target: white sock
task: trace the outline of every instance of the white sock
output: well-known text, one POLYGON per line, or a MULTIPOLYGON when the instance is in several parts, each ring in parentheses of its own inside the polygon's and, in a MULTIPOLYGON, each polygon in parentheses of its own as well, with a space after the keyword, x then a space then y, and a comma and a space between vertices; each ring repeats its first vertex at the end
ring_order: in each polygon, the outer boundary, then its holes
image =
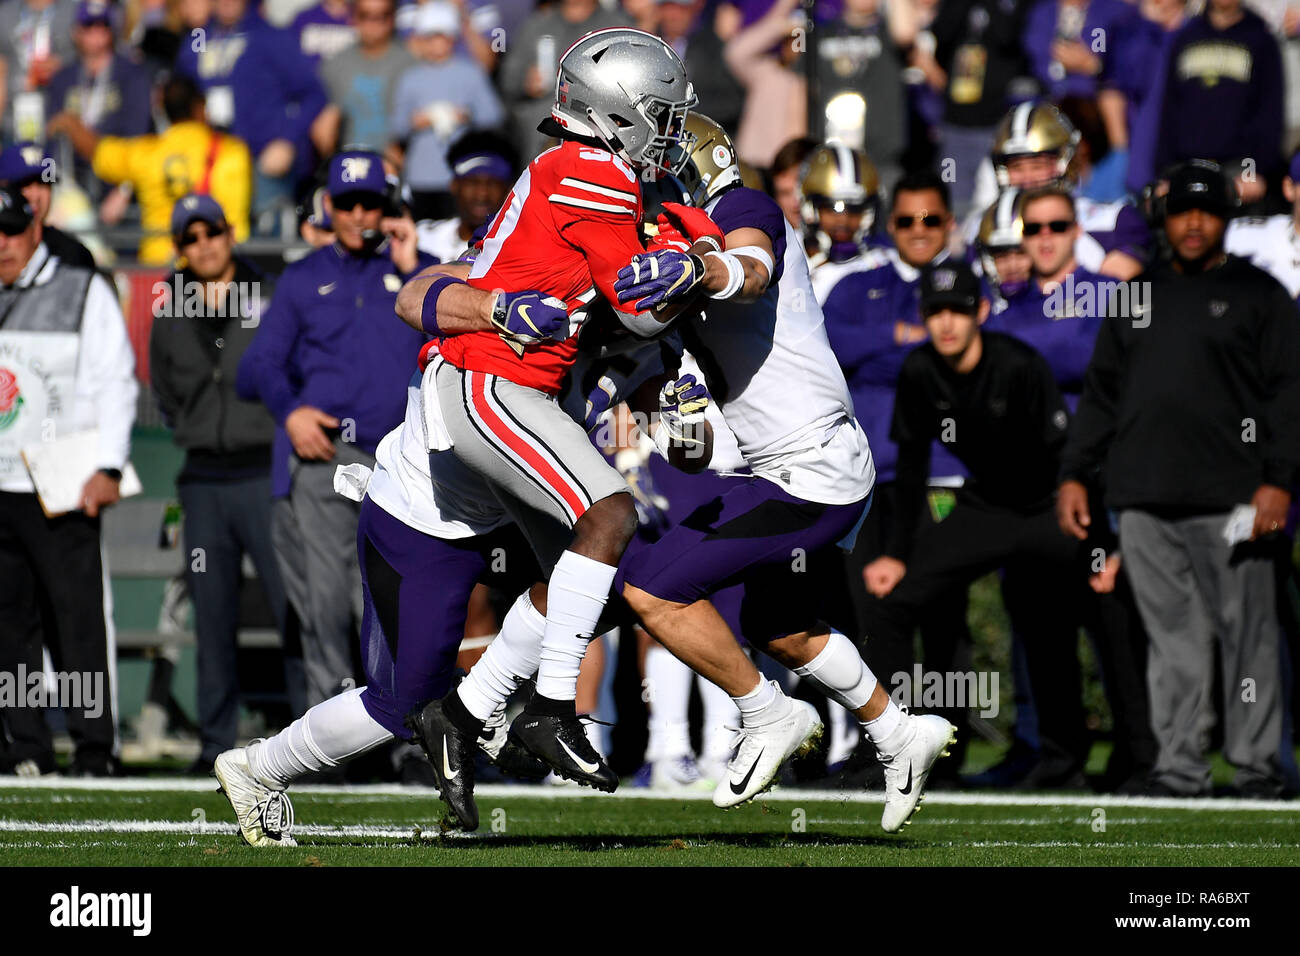
POLYGON ((849 711, 834 701, 828 701, 828 712, 830 729, 827 759, 828 766, 845 761, 852 755, 858 744, 859 732, 857 722, 850 719, 849 711))
POLYGON ((762 726, 788 716, 792 707, 792 702, 782 691, 775 681, 760 680, 758 686, 744 696, 732 698, 740 712, 743 726, 750 727, 762 726))
POLYGON ((603 757, 605 756, 605 749, 603 745, 603 727, 599 724, 589 721, 584 721, 583 724, 586 736, 592 747, 603 757))
POLYGON ((468 711, 477 719, 486 720, 501 707, 522 682, 537 671, 545 627, 545 618, 535 609, 526 590, 517 598, 503 621, 499 632, 459 686, 457 693, 468 711))
POLYGON ((904 713, 890 697, 884 711, 877 718, 861 723, 865 732, 882 757, 887 757, 893 754, 901 743, 905 728, 904 713))
POLYGON ((334 768, 369 750, 395 738, 369 715, 360 699, 363 688, 356 688, 328 699, 310 708, 304 715, 274 737, 250 745, 246 751, 251 772, 265 784, 282 788, 308 774, 334 768))
POLYGON ((702 700, 704 728, 702 744, 705 758, 726 760, 730 754, 732 732, 729 728, 739 727, 740 716, 735 704, 729 695, 710 681, 700 678, 698 684, 702 700))
POLYGON ((537 679, 537 693, 552 700, 573 701, 576 697, 576 685, 580 666, 613 583, 617 568, 566 550, 556 564, 548 584, 546 623, 537 679))
POLYGON ((674 758, 690 754, 688 713, 690 689, 694 673, 662 646, 652 644, 647 651, 645 661, 646 689, 649 693, 650 716, 647 755, 650 760, 674 758))

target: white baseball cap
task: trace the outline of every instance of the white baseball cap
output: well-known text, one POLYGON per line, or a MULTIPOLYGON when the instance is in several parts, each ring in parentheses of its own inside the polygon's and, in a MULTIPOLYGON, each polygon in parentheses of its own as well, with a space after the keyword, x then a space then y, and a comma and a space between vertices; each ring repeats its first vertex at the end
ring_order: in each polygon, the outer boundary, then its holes
POLYGON ((412 21, 412 33, 421 36, 440 34, 452 36, 460 36, 460 16, 458 8, 452 3, 445 0, 431 0, 418 7, 412 21))

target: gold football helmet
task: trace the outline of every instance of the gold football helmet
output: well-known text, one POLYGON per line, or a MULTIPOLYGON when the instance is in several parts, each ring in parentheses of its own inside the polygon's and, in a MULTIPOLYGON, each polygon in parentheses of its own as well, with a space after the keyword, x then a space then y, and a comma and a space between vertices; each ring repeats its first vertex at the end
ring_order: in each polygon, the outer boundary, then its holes
POLYGON ((995 202, 989 206, 981 219, 976 242, 982 251, 992 251, 1021 246, 1023 239, 1022 203, 1020 190, 1009 188, 1001 192, 995 202))
POLYGON ((832 246, 831 238, 822 231, 818 211, 823 208, 842 213, 860 213, 862 218, 853 240, 860 244, 874 226, 879 199, 879 177, 874 165, 864 151, 834 142, 819 146, 810 153, 801 167, 800 184, 800 208, 807 234, 826 253, 832 246))
POLYGON ((1015 107, 1003 118, 996 131, 991 156, 1000 187, 1011 185, 1006 163, 1015 157, 1049 155, 1056 157, 1056 178, 1063 179, 1068 176, 1081 134, 1060 110, 1048 103, 1025 102, 1015 107))
POLYGON ((1023 192, 1010 187, 1002 191, 982 216, 975 244, 980 267, 985 277, 1003 299, 1017 295, 1028 286, 1028 277, 1006 278, 999 272, 995 257, 1001 253, 1022 249, 1023 237, 1023 192))
POLYGON ((742 174, 734 145, 725 130, 717 123, 703 114, 691 112, 687 117, 680 142, 670 157, 673 172, 687 188, 695 205, 702 206, 728 188, 742 184, 742 174))

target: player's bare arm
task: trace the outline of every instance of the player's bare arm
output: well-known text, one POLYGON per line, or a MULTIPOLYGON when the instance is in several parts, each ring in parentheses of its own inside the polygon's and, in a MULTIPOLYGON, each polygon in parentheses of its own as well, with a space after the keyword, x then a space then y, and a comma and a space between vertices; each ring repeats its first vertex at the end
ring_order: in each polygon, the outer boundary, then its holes
POLYGON ((568 312, 562 301, 535 291, 513 292, 482 290, 466 284, 470 266, 465 263, 450 263, 431 266, 409 281, 398 294, 395 311, 402 320, 412 327, 430 334, 445 336, 477 331, 495 331, 519 347, 551 340, 562 340, 569 335, 568 312))

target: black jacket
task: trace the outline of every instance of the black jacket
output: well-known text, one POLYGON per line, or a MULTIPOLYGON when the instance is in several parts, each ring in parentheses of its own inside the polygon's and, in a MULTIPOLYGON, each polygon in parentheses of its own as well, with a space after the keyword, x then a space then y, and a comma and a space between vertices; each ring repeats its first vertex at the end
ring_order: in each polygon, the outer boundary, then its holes
POLYGON ((1113 508, 1139 507, 1186 513, 1219 513, 1250 500, 1261 483, 1294 489, 1300 476, 1300 313, 1277 280, 1244 260, 1230 255, 1224 264, 1198 275, 1183 275, 1164 262, 1139 275, 1128 287, 1128 305, 1119 300, 1100 329, 1062 461, 1061 478, 1085 481, 1104 476, 1107 504, 1113 508))
POLYGON ((235 285, 223 311, 233 311, 237 289, 256 291, 257 299, 246 296, 239 315, 211 315, 201 299, 201 283, 188 269, 168 276, 153 288, 157 304, 150 342, 150 375, 153 388, 166 422, 174 429, 174 441, 188 452, 181 479, 250 477, 268 470, 275 425, 262 403, 240 399, 234 391, 238 365, 257 330, 257 319, 248 315, 258 303, 264 312, 270 284, 245 261, 236 258, 235 285))
POLYGON ((95 270, 99 269, 93 256, 87 247, 73 236, 46 223, 42 228, 42 239, 51 255, 58 256, 63 263, 95 270))

